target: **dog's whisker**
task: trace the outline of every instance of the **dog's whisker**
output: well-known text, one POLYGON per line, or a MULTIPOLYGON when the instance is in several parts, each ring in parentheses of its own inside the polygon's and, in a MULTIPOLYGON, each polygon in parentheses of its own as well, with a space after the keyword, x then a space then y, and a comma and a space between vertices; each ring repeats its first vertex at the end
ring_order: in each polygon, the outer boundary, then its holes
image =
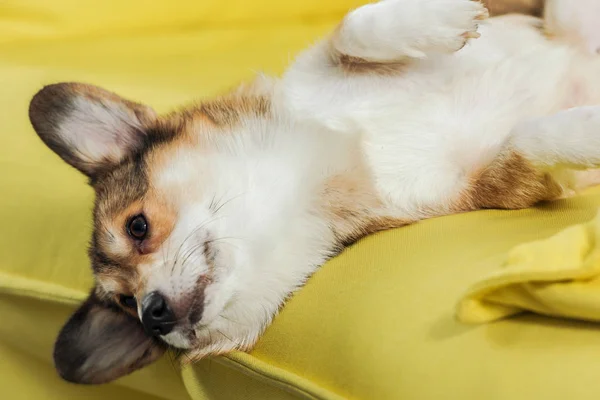
POLYGON ((177 264, 179 257, 180 257, 183 246, 199 231, 208 224, 213 222, 218 219, 216 218, 212 218, 204 221, 191 231, 179 246, 175 255, 175 258, 173 263, 174 265, 174 269, 177 264))
POLYGON ((231 319, 224 316, 225 315, 219 314, 219 317, 235 324, 242 326, 247 326, 247 325, 231 319))
POLYGON ((180 275, 181 276, 183 275, 188 265, 188 260, 193 256, 201 249, 206 245, 202 242, 203 243, 198 244, 195 246, 193 248, 189 253, 181 264, 180 275))
POLYGON ((220 242, 221 244, 225 244, 233 247, 237 249, 239 249, 239 246, 236 245, 227 241, 227 240, 232 239, 242 240, 242 239, 234 237, 220 237, 222 238, 211 239, 205 242, 208 244, 210 244, 216 242, 220 242))
POLYGON ((181 263, 182 268, 185 265, 187 261, 191 256, 195 254, 195 252, 204 247, 205 246, 205 242, 201 242, 193 246, 189 249, 188 250, 181 263))
POLYGON ((216 215, 224 206, 228 204, 232 201, 246 194, 246 192, 243 192, 230 198, 226 201, 223 202, 212 212, 216 215))
POLYGON ((205 223, 207 221, 204 221, 200 224, 189 233, 179 246, 175 254, 174 260, 173 263, 173 267, 174 269, 177 264, 180 254, 183 247, 192 236, 196 234, 199 230, 205 223))
POLYGON ((214 213, 214 207, 216 203, 215 202, 216 198, 216 194, 213 194, 213 196, 209 204, 209 210, 213 211, 214 213))
POLYGON ((179 372, 178 369, 176 362, 176 357, 177 357, 172 350, 168 350, 167 352, 170 363, 174 371, 174 372, 178 373, 179 372))
POLYGON ((225 334, 220 330, 216 329, 217 332, 224 337, 234 344, 238 347, 243 347, 242 343, 235 341, 225 334))
POLYGON ((189 363, 191 363, 193 361, 189 356, 185 350, 179 350, 178 358, 182 358, 180 357, 186 358, 189 363))

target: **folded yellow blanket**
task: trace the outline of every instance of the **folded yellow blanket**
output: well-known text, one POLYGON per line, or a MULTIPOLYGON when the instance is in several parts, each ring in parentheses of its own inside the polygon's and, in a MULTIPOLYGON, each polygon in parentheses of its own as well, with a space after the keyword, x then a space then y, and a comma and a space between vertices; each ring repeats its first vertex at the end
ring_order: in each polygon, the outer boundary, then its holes
POLYGON ((511 250, 501 268, 473 285, 460 301, 457 307, 457 316, 460 321, 466 323, 485 323, 527 311, 551 316, 596 321, 600 321, 600 213, 595 219, 587 223, 570 227, 550 238, 520 245, 511 250))

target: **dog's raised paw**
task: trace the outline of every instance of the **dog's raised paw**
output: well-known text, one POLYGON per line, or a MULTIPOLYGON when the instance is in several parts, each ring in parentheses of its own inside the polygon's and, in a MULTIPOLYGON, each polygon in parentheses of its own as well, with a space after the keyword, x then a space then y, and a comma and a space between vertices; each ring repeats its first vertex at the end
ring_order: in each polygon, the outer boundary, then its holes
POLYGON ((346 17, 334 39, 338 50, 342 53, 374 61, 385 61, 398 60, 405 57, 416 58, 423 58, 432 53, 451 53, 460 49, 471 39, 479 37, 477 30, 479 22, 488 17, 488 11, 481 2, 470 0, 386 0, 360 7, 352 12, 346 17))
POLYGON ((448 53, 457 51, 464 47, 468 40, 481 37, 478 31, 479 22, 489 17, 489 13, 486 7, 480 1, 466 0, 434 0, 430 1, 424 0, 433 4, 429 6, 437 10, 431 13, 431 24, 433 28, 429 40, 429 51, 444 52, 448 53))

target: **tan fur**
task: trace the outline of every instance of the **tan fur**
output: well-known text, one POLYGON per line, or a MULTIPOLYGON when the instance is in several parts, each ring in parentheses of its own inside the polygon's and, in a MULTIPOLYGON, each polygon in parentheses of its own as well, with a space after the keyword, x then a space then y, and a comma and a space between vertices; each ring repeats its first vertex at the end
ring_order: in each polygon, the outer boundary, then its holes
POLYGON ((513 151, 507 151, 506 154, 498 156, 494 162, 473 177, 473 183, 456 205, 456 211, 468 211, 485 208, 519 209, 529 207, 541 201, 556 199, 563 193, 562 187, 552 178, 550 174, 537 169, 521 155, 513 151))
POLYGON ((175 208, 164 198, 154 190, 152 188, 143 199, 143 213, 147 216, 149 223, 149 235, 140 246, 139 251, 144 255, 153 253, 158 250, 165 241, 170 235, 174 227, 175 222, 177 218, 177 214, 175 208))
POLYGON ((113 268, 100 270, 96 274, 96 278, 99 283, 95 289, 96 296, 101 299, 110 300, 117 304, 124 310, 135 316, 137 315, 137 310, 131 310, 120 302, 120 295, 135 295, 141 288, 140 275, 136 269, 126 268, 113 268))
POLYGON ((247 96, 226 96, 211 102, 201 104, 199 110, 201 114, 217 125, 222 126, 230 126, 239 122, 242 116, 253 115, 259 117, 263 116, 268 112, 270 105, 270 101, 267 97, 257 96, 245 97, 247 96))
POLYGON ((339 68, 343 73, 360 74, 367 73, 379 75, 388 75, 402 72, 409 63, 409 60, 398 60, 394 62, 377 62, 371 61, 358 57, 351 56, 343 53, 338 50, 338 45, 340 32, 344 24, 343 20, 336 28, 329 40, 329 54, 331 65, 339 68))
POLYGON ((340 67, 344 72, 351 73, 370 73, 382 75, 388 75, 402 72, 407 65, 409 61, 400 61, 387 63, 379 62, 372 62, 358 57, 354 57, 334 51, 332 51, 332 63, 336 66, 340 67))
POLYGON ((151 188, 147 189, 144 176, 140 174, 138 169, 124 164, 110 175, 103 178, 95 187, 98 193, 95 217, 95 239, 90 251, 100 288, 99 297, 105 288, 110 288, 110 292, 133 294, 143 290, 139 278, 142 274, 139 269, 152 258, 153 254, 170 235, 176 219, 174 208, 151 188), (149 224, 149 232, 147 238, 140 242, 130 237, 127 232, 127 225, 130 219, 138 214, 145 214, 149 224))
POLYGON ((110 269, 107 273, 98 275, 98 280, 102 282, 103 276, 117 283, 123 289, 119 293, 132 293, 140 290, 135 278, 141 275, 141 271, 137 270, 152 258, 154 254, 169 236, 176 220, 176 213, 170 205, 151 191, 141 200, 134 202, 122 212, 112 217, 106 216, 106 220, 98 222, 99 224, 106 227, 104 235, 110 230, 110 235, 118 236, 118 239, 110 240, 98 240, 96 245, 98 250, 117 263, 119 268, 110 269), (149 224, 149 232, 147 238, 140 242, 128 236, 126 229, 128 221, 134 216, 144 213, 149 224), (120 251, 124 246, 114 246, 115 240, 126 244, 124 253, 120 251))
POLYGON ((218 97, 193 105, 158 118, 154 125, 155 129, 161 131, 173 132, 172 137, 169 141, 156 147, 147 155, 149 176, 153 176, 170 157, 180 148, 193 147, 199 151, 211 147, 215 136, 231 134, 232 129, 248 118, 261 118, 268 117, 271 111, 271 82, 259 78, 248 84, 244 84, 218 97))
POLYGON ((537 16, 541 16, 543 12, 545 0, 483 0, 482 2, 485 4, 489 11, 491 16, 494 16, 512 13, 516 13, 537 16))
POLYGON ((359 163, 359 167, 342 175, 333 176, 326 182, 322 195, 322 203, 332 229, 337 238, 339 250, 365 236, 379 231, 403 226, 411 223, 411 221, 387 216, 384 212, 384 203, 375 195, 376 191, 365 166, 359 163))
POLYGON ((100 216, 98 224, 104 228, 101 230, 102 238, 97 245, 117 261, 125 266, 132 265, 142 262, 145 256, 156 251, 172 231, 176 217, 175 211, 166 200, 158 196, 155 191, 149 191, 143 198, 133 202, 118 214, 104 214, 100 216), (140 214, 144 214, 149 223, 149 233, 147 238, 140 244, 128 236, 126 229, 127 224, 131 218, 140 214), (111 238, 118 235, 129 243, 128 251, 123 253, 115 252, 112 244, 116 239, 111 238))
POLYGON ((200 122, 210 122, 216 126, 226 128, 231 127, 237 124, 245 117, 263 117, 267 116, 271 108, 272 83, 268 80, 260 77, 249 83, 240 85, 232 91, 208 101, 203 102, 196 106, 186 109, 181 112, 181 116, 187 121, 200 122))

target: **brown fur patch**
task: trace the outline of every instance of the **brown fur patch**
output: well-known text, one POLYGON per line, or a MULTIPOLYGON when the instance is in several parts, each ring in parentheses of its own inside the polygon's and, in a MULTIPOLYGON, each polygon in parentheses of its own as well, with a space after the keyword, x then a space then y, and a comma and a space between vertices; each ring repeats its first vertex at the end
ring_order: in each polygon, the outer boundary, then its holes
POLYGON ((456 211, 466 211, 489 208, 512 209, 520 209, 529 207, 541 201, 558 198, 562 193, 562 188, 548 173, 538 170, 520 154, 514 151, 509 151, 499 156, 494 162, 474 176, 472 185, 457 204, 456 211))
POLYGON ((93 183, 96 194, 94 213, 94 230, 89 252, 93 268, 99 279, 105 273, 112 282, 119 282, 119 286, 127 286, 125 282, 131 281, 133 272, 128 266, 134 265, 129 257, 132 253, 132 247, 121 245, 127 242, 124 238, 128 214, 138 214, 142 206, 141 201, 148 189, 148 183, 144 169, 139 160, 129 160, 110 172, 103 175, 93 183))
POLYGON ((149 186, 146 162, 141 155, 127 161, 108 173, 102 175, 93 185, 96 192, 96 201, 94 213, 95 228, 89 252, 96 277, 101 287, 111 287, 116 294, 135 294, 139 289, 139 275, 138 266, 149 259, 171 233, 175 219, 175 212, 168 202, 149 186), (143 241, 136 241, 127 234, 127 225, 130 219, 142 213, 148 221, 148 235, 143 241))
POLYGON ((390 62, 375 62, 364 59, 363 58, 355 57, 340 53, 335 50, 331 51, 331 61, 333 65, 341 68, 344 72, 354 74, 360 74, 369 73, 379 75, 389 75, 398 73, 404 70, 405 67, 409 64, 409 60, 390 62))
POLYGON ((155 253, 170 235, 173 229, 177 216, 177 212, 169 201, 162 195, 153 189, 144 197, 143 204, 143 212, 148 221, 149 227, 149 232, 147 238, 141 243, 144 247, 143 255, 155 253))
POLYGON ((103 269, 96 272, 96 277, 97 283, 94 292, 95 296, 107 303, 112 304, 133 317, 138 318, 137 311, 121 303, 120 295, 133 296, 140 291, 140 275, 136 269, 124 268, 111 268, 109 269, 103 269))
POLYGON ((139 266, 149 261, 155 252, 161 247, 172 231, 177 214, 169 204, 151 191, 143 199, 134 202, 121 212, 115 215, 106 215, 104 220, 98 220, 97 225, 102 227, 96 231, 94 240, 90 251, 97 280, 101 286, 109 286, 115 288, 114 292, 121 294, 134 294, 140 290, 138 277, 140 276, 139 266), (128 236, 126 226, 132 216, 143 214, 148 222, 148 235, 141 242, 128 236))
POLYGON ((414 222, 406 219, 390 217, 376 217, 368 217, 354 220, 354 228, 350 231, 345 233, 345 236, 339 236, 339 245, 343 247, 347 247, 353 244, 362 238, 375 233, 408 225, 414 222))
POLYGON ((362 164, 354 170, 331 177, 326 183, 322 194, 323 198, 324 210, 333 232, 337 240, 337 246, 333 253, 337 253, 361 238, 379 231, 403 226, 412 223, 410 221, 385 215, 383 202, 376 196, 369 172, 362 164))
POLYGON ((542 16, 545 2, 545 0, 483 0, 482 3, 485 4, 489 11, 491 16, 494 16, 512 13, 516 13, 537 16, 542 16))
POLYGON ((149 186, 143 164, 140 160, 131 160, 124 163, 109 173, 104 175, 93 184, 96 194, 94 213, 94 231, 90 251, 92 258, 94 270, 120 267, 126 264, 131 264, 127 259, 131 252, 115 251, 116 247, 121 250, 126 227, 126 220, 131 217, 140 213, 142 208, 142 200, 146 193, 149 186))
POLYGON ((206 117, 212 122, 217 125, 224 126, 228 126, 233 125, 239 122, 241 117, 251 115, 262 117, 266 115, 270 107, 270 99, 263 96, 252 97, 238 96, 227 96, 211 102, 201 104, 199 108, 201 115, 206 117))
POLYGON ((179 112, 180 116, 188 122, 192 122, 209 123, 218 127, 230 127, 239 123, 243 117, 265 117, 270 113, 271 107, 271 98, 273 86, 273 81, 265 77, 260 76, 253 81, 242 84, 225 94, 208 101, 205 101, 195 106, 187 108, 179 112))
POLYGON ((107 299, 111 298, 117 303, 119 302, 112 297, 117 294, 133 295, 137 290, 137 284, 139 276, 135 269, 118 268, 112 268, 108 269, 101 269, 96 274, 96 278, 99 279, 102 284, 95 289, 98 297, 107 299), (105 289, 108 287, 112 288, 110 291, 105 289))
POLYGON ((378 75, 389 75, 401 72, 409 63, 408 59, 385 62, 372 61, 362 58, 349 55, 340 51, 337 43, 339 40, 340 31, 345 23, 342 21, 333 33, 329 40, 329 59, 333 67, 340 68, 343 72, 351 74, 363 74, 368 73, 378 75))

